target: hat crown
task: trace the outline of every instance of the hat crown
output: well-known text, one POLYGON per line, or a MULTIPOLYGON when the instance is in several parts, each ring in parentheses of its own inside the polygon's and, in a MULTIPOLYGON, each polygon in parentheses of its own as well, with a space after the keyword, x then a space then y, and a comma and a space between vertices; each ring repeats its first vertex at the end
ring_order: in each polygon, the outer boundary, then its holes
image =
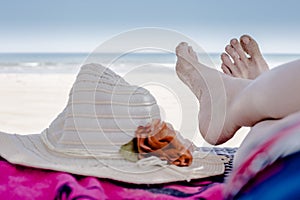
POLYGON ((122 78, 109 69, 97 64, 89 64, 82 67, 70 92, 68 103, 63 112, 52 122, 47 131, 44 132, 44 136, 46 145, 51 146, 56 150, 60 151, 77 153, 82 154, 91 153, 95 154, 112 153, 118 153, 120 146, 130 141, 135 135, 136 128, 141 125, 145 125, 155 119, 160 119, 160 115, 158 106, 153 96, 145 89, 137 86, 133 86, 128 83, 122 78))

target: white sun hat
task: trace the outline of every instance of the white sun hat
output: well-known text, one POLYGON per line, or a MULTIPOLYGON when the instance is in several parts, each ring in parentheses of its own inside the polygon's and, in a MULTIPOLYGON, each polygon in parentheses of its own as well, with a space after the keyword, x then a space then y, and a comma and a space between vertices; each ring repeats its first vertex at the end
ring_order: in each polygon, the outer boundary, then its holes
POLYGON ((152 184, 193 179, 222 174, 224 170, 224 158, 210 155, 204 155, 199 152, 193 152, 193 164, 188 167, 179 167, 170 165, 156 157, 142 159, 137 162, 131 162, 125 159, 119 152, 121 146, 134 138, 136 128, 141 125, 143 126, 155 119, 160 119, 159 109, 155 99, 146 89, 131 85, 122 78, 109 69, 97 64, 89 64, 82 67, 73 86, 69 95, 69 100, 66 107, 60 115, 40 134, 25 135, 9 134, 0 132, 0 156, 12 163, 37 168, 68 172, 75 174, 105 178, 126 182, 140 184, 152 184))

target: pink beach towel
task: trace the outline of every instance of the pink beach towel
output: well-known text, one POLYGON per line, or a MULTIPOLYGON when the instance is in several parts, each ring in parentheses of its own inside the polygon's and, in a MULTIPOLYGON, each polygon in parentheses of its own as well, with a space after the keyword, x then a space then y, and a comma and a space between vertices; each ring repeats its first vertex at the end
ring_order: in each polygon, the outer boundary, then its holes
POLYGON ((58 172, 47 170, 43 170, 11 164, 1 158, 0 159, 0 199, 29 200, 41 199, 44 200, 50 199, 61 200, 67 200, 71 199, 82 200, 121 199, 141 199, 145 200, 150 199, 162 199, 166 200, 187 199, 211 199, 215 200, 222 199, 222 184, 213 180, 213 178, 194 181, 190 183, 185 182, 179 183, 172 183, 160 185, 137 185, 92 177, 85 177, 62 172, 58 172))

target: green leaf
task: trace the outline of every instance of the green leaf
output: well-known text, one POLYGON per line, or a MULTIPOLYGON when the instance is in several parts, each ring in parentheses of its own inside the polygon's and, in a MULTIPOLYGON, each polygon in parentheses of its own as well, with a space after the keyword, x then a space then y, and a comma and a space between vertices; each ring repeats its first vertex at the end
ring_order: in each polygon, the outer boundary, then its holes
POLYGON ((120 154, 127 160, 133 162, 137 162, 139 160, 138 157, 138 152, 136 147, 137 143, 136 145, 137 141, 135 137, 133 140, 132 140, 126 144, 122 145, 119 151, 120 154))

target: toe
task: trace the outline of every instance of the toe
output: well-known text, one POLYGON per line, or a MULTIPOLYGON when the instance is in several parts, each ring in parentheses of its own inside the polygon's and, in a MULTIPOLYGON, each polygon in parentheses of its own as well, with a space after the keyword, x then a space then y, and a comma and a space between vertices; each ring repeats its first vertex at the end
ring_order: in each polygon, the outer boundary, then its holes
POLYGON ((240 41, 241 45, 245 52, 251 56, 251 57, 262 56, 261 52, 260 51, 259 47, 256 41, 251 37, 247 35, 243 35, 242 37, 241 35, 240 41))
POLYGON ((188 49, 188 51, 191 57, 194 59, 198 60, 196 52, 195 52, 191 46, 189 46, 188 49))
POLYGON ((188 46, 188 52, 192 55, 193 54, 193 50, 191 46, 188 46))
POLYGON ((180 57, 186 55, 186 54, 188 51, 188 44, 185 42, 181 42, 176 48, 176 55, 180 57))
POLYGON ((231 60, 229 56, 225 53, 224 53, 222 54, 221 55, 222 65, 221 67, 224 73, 229 75, 234 76, 236 77, 240 75, 240 70, 231 60), (229 69, 229 73, 228 71, 229 69))
POLYGON ((235 50, 231 45, 227 45, 225 48, 225 50, 233 60, 235 63, 239 63, 240 61, 239 55, 238 54, 235 50))
POLYGON ((225 65, 230 68, 233 67, 234 63, 232 62, 230 58, 226 53, 222 53, 221 55, 221 59, 224 65, 225 65))
POLYGON ((182 42, 178 45, 187 46, 188 46, 188 43, 186 42, 182 42))
POLYGON ((225 53, 224 53, 222 54, 221 55, 222 65, 221 67, 224 73, 227 74, 228 74, 235 77, 241 77, 242 75, 243 66, 240 62, 239 64, 234 64, 231 60, 229 56, 225 53), (229 69, 230 73, 228 73, 227 69, 229 69), (223 66, 225 67, 222 67, 223 66))
POLYGON ((182 42, 177 45, 176 50, 179 49, 187 47, 188 45, 186 42, 182 42))
POLYGON ((228 67, 224 64, 222 64, 221 67, 222 71, 226 74, 232 76, 232 74, 229 67, 228 67))
POLYGON ((231 46, 232 46, 239 56, 239 57, 242 61, 246 61, 247 59, 247 57, 244 50, 243 49, 240 43, 237 39, 232 39, 230 42, 231 46))

